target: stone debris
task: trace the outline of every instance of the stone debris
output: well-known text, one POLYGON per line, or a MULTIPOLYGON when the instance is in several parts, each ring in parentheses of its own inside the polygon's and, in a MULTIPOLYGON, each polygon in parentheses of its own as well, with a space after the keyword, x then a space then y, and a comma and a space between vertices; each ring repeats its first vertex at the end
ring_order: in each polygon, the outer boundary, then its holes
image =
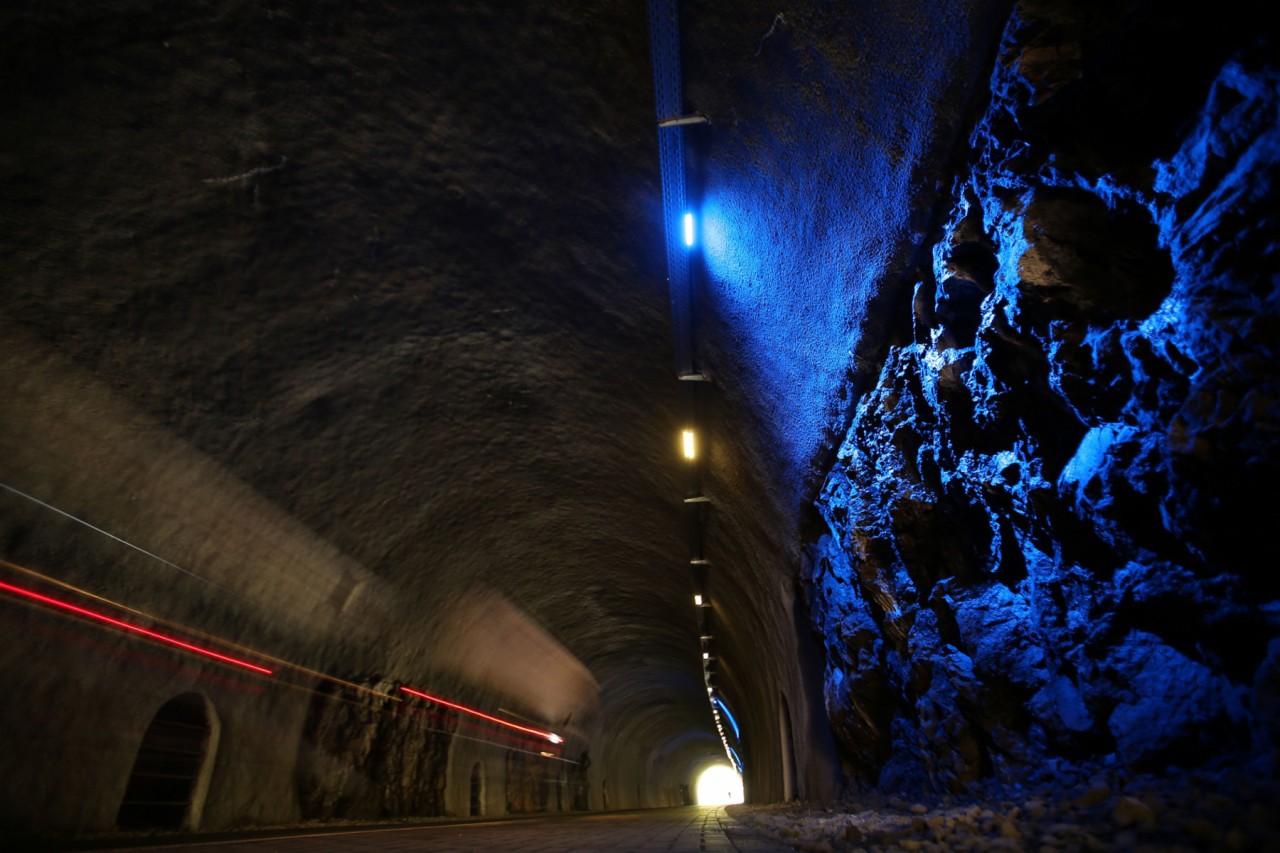
POLYGON ((1131 774, 1116 768, 1056 767, 1045 770, 1041 779, 1028 785, 990 783, 973 786, 969 792, 910 800, 879 793, 852 796, 837 804, 795 804, 731 807, 736 819, 799 850, 856 853, 879 851, 1028 851, 1032 853, 1091 853, 1095 851, 1179 851, 1280 851, 1280 785, 1250 767, 1213 771, 1170 771, 1167 775, 1131 774))

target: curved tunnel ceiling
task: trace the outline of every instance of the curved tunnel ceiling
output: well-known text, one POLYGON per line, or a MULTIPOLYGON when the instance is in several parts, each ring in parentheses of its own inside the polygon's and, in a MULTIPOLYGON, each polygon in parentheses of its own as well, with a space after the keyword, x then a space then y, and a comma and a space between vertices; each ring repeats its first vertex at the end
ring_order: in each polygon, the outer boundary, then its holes
MULTIPOLYGON (((700 672, 680 500, 672 362, 644 8, 634 3, 487 8, 481 4, 311 5, 306 10, 248 4, 137 8, 130 17, 80 4, 42 4, 9 16, 5 39, 19 124, 9 135, 12 264, 22 271, 17 287, 4 287, 2 317, 29 337, 8 337, 7 349, 60 354, 73 370, 221 469, 394 589, 396 617, 410 634, 430 635, 448 601, 494 590, 576 656, 602 685, 601 710, 655 745, 693 728, 713 734, 700 672)), ((382 663, 410 681, 430 673, 411 640, 402 659, 382 663)), ((14 487, 40 494, 40 472, 14 487)), ((103 508, 84 498, 83 515, 101 520, 103 508)))
MULTIPOLYGON (((438 632, 458 602, 493 593, 583 665, 599 688, 599 705, 525 701, 525 712, 599 715, 614 725, 614 741, 638 744, 683 771, 722 756, 703 684, 677 440, 681 419, 673 362, 645 6, 642 2, 538 4, 411 3, 353 7, 349 3, 91 6, 67 1, 7 11, 3 31, 8 121, 4 161, 7 254, 18 285, 0 289, 6 364, 51 354, 69 387, 88 382, 144 434, 154 429, 306 531, 385 591, 385 657, 308 650, 318 663, 421 680, 436 672, 438 632)), ((741 612, 724 620, 727 692, 745 725, 773 725, 776 685, 751 686, 762 640, 793 631, 783 606, 796 565, 797 500, 825 433, 846 409, 844 362, 875 337, 852 332, 883 283, 876 277, 809 280, 769 301, 763 316, 778 318, 813 298, 824 316, 761 344, 760 331, 734 327, 760 298, 729 291, 742 256, 709 266, 706 358, 725 383, 709 465, 720 505, 706 537, 733 566, 719 592, 741 612)), ((903 181, 944 143, 914 134, 946 136, 925 120, 945 86, 905 116, 887 117, 934 80, 841 104, 811 103, 824 92, 916 73, 873 63, 916 32, 954 30, 955 20, 919 21, 902 11, 878 48, 859 37, 834 45, 859 22, 802 12, 787 19, 761 4, 705 4, 688 10, 702 20, 690 90, 722 123, 711 132, 731 158, 696 174, 731 222, 752 169, 784 207, 806 192, 793 180, 805 157, 838 158, 855 146, 816 147, 791 133, 778 97, 841 126, 852 114, 892 128, 868 156, 896 150, 903 181), (797 33, 825 34, 806 52, 797 33), (748 130, 770 114, 756 141, 748 130), (784 94, 810 76, 813 88, 784 94)), ((100 518, 128 518, 114 502, 111 466, 61 482, 36 463, 6 472, 13 486, 100 518)), ((857 264, 909 244, 920 210, 909 210, 883 240, 860 230, 856 246, 812 261, 857 264)), ((821 230, 835 241, 844 217, 814 209, 811 221, 782 227, 821 230)), ((959 36, 930 61, 933 74, 971 47, 959 36)), ((34 422, 10 410, 5 438, 31 437, 34 422)), ((160 528, 135 533, 157 551, 182 539, 160 528)), ((241 529, 218 530, 221 548, 234 555, 241 529)), ((820 191, 838 197, 858 190, 842 166, 843 183, 820 191)), ((280 654, 306 643, 282 630, 280 654)))

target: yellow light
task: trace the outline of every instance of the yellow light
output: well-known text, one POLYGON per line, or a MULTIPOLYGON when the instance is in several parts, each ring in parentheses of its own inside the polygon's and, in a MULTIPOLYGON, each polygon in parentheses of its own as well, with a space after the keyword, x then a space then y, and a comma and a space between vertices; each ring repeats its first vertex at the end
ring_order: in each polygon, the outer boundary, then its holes
POLYGON ((703 602, 703 596, 697 593, 694 597, 695 606, 702 606, 703 602))
POLYGON ((682 434, 683 455, 687 459, 692 460, 696 458, 696 453, 695 434, 693 430, 685 429, 682 434))
POLYGON ((698 805, 719 805, 744 802, 743 782, 740 775, 726 764, 717 764, 706 769, 699 777, 696 784, 696 797, 698 805))

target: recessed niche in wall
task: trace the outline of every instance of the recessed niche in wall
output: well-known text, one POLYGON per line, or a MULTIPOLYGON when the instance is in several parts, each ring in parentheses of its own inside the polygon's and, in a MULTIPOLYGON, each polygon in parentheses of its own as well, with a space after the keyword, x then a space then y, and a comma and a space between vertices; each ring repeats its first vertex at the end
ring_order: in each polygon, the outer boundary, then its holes
POLYGON ((121 828, 193 829, 198 827, 210 769, 208 760, 216 748, 218 724, 205 699, 197 694, 189 693, 174 698, 161 707, 144 734, 117 817, 117 825, 121 828))
POLYGON ((470 779, 470 803, 469 812, 470 816, 482 816, 484 812, 484 769, 481 762, 476 762, 472 769, 470 779))

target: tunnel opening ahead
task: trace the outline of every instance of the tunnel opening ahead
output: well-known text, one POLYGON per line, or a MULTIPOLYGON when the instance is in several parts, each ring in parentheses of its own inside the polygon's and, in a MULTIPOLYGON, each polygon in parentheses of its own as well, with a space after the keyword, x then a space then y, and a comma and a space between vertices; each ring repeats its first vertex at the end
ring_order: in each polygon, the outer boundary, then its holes
POLYGON ((723 805, 741 803, 745 800, 742 776, 727 764, 716 764, 706 769, 699 775, 696 785, 696 804, 701 805, 723 805))

